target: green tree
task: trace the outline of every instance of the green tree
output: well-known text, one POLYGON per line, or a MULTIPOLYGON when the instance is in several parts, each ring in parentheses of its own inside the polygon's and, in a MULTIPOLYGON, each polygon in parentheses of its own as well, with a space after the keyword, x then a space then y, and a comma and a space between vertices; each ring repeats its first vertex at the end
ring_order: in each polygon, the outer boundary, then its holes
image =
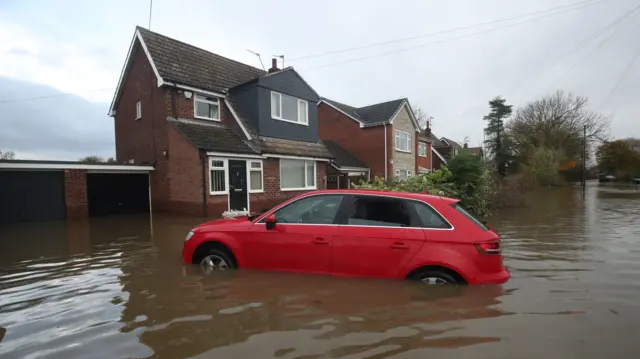
POLYGON ((487 137, 485 143, 488 153, 494 159, 499 173, 504 176, 506 172, 506 162, 508 158, 508 152, 505 143, 505 133, 504 120, 510 116, 512 112, 512 106, 506 104, 506 100, 499 96, 489 101, 490 113, 483 117, 483 120, 487 121, 487 125, 484 130, 487 137))
POLYGON ((10 151, 2 152, 4 151, 0 150, 0 160, 11 160, 15 159, 15 153, 10 151))
POLYGON ((105 161, 102 157, 96 156, 87 156, 85 157, 80 159, 79 162, 85 163, 88 164, 95 164, 104 163, 105 161))
POLYGON ((599 171, 604 174, 611 174, 623 180, 629 180, 640 175, 640 153, 635 150, 631 142, 627 140, 615 140, 617 141, 606 142, 599 146, 596 152, 596 155, 599 171))

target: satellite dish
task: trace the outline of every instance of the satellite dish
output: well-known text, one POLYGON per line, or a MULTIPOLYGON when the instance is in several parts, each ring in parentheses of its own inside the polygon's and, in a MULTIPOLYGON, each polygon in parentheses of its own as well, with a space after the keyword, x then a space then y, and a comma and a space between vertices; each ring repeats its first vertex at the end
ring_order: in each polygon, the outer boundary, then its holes
POLYGON ((185 98, 190 99, 192 96, 192 92, 188 91, 185 91, 184 94, 185 98))

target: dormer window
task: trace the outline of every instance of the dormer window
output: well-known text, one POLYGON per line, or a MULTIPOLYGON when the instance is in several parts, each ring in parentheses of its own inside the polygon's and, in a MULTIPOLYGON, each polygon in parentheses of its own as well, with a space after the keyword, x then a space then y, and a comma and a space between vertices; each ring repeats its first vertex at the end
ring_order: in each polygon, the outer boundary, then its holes
POLYGON ((194 100, 194 117, 201 119, 220 121, 220 108, 219 99, 216 97, 210 97, 196 94, 194 100))
POLYGON ((308 105, 307 101, 301 100, 294 97, 275 92, 271 92, 271 114, 273 119, 304 125, 308 125, 308 105))

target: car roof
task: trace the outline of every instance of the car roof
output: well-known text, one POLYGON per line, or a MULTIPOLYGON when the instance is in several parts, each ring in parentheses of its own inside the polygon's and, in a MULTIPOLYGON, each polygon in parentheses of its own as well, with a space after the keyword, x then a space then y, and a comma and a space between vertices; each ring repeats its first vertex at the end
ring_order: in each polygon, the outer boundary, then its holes
POLYGON ((459 202, 459 199, 433 195, 426 193, 422 193, 404 192, 384 190, 368 189, 332 189, 328 190, 318 190, 305 193, 304 195, 333 194, 344 194, 359 195, 357 194, 366 195, 377 195, 420 200, 429 202, 435 200, 441 200, 450 203, 454 203, 459 202))

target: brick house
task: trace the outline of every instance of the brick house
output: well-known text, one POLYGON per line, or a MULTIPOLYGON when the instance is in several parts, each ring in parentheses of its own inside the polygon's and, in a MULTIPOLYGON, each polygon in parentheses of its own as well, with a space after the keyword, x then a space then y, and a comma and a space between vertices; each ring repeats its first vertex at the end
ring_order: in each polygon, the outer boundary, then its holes
POLYGON ((339 188, 345 188, 356 179, 366 176, 371 177, 377 176, 389 180, 396 179, 401 180, 418 173, 420 166, 429 164, 430 142, 428 138, 418 139, 420 129, 407 98, 361 107, 355 107, 322 97, 318 105, 319 129, 320 138, 324 141, 334 158, 328 167, 327 174, 329 178, 338 178, 339 188), (351 165, 345 165, 345 154, 349 155, 351 165))
POLYGON ((110 109, 115 125, 117 162, 154 165, 151 178, 152 200, 156 210, 189 214, 216 216, 227 210, 263 210, 303 192, 325 187, 325 165, 333 157, 318 137, 318 95, 293 68, 278 69, 275 60, 267 72, 147 30, 137 26, 110 109))
POLYGON ((424 135, 432 140, 434 158, 432 164, 433 170, 437 170, 446 165, 448 160, 459 154, 462 151, 467 151, 477 156, 483 157, 484 153, 482 147, 468 147, 468 144, 461 145, 456 141, 446 137, 437 138, 428 128, 424 135))

